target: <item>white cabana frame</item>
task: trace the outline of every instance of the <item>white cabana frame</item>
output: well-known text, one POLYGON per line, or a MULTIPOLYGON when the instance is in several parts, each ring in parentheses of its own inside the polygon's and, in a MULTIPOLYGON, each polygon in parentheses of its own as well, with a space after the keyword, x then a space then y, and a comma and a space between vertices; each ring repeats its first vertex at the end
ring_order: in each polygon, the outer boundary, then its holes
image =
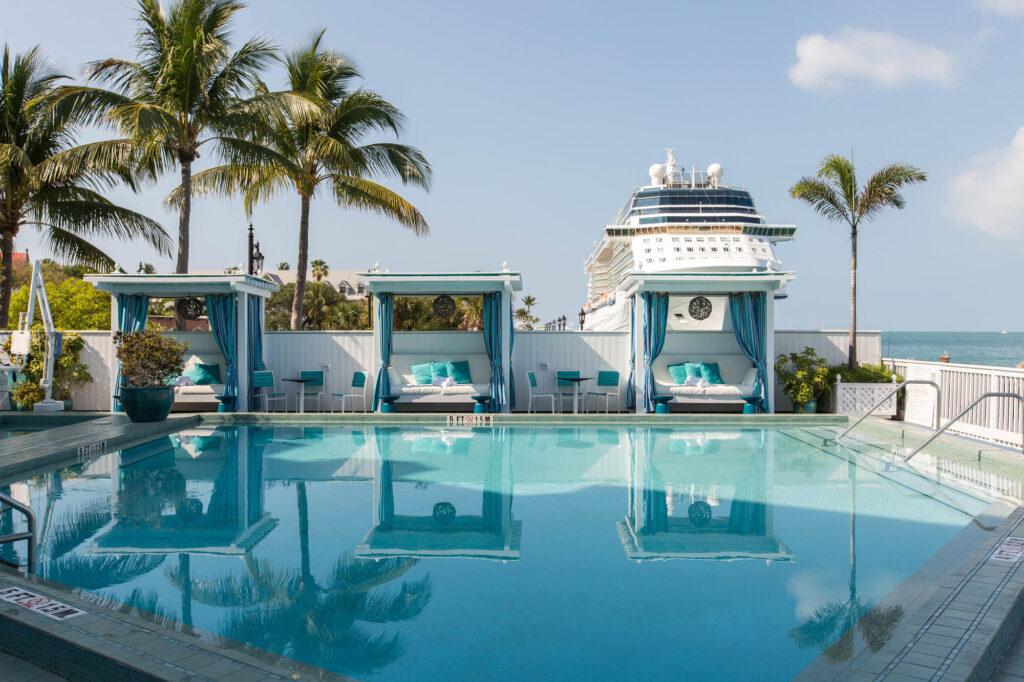
MULTIPOLYGON (((493 293, 502 293, 500 315, 501 363, 505 392, 510 397, 512 380, 511 371, 512 336, 511 325, 511 301, 513 293, 522 291, 522 273, 504 269, 493 272, 392 273, 375 270, 359 275, 367 290, 376 297, 382 294, 390 294, 394 296, 425 297, 444 295, 459 296, 477 296, 493 293)), ((375 378, 382 369, 381 360, 381 338, 384 333, 393 334, 393 329, 381 329, 380 316, 375 312, 373 317, 374 365, 369 377, 375 378)), ((504 413, 510 411, 509 400, 503 408, 504 413)))
MULTIPOLYGON (((98 290, 110 293, 114 300, 114 313, 111 317, 111 331, 118 331, 119 320, 116 311, 116 302, 119 296, 147 296, 151 299, 158 298, 172 298, 203 297, 210 295, 236 295, 236 339, 238 408, 252 409, 246 402, 249 391, 249 298, 261 299, 260 316, 264 314, 264 303, 279 287, 272 282, 252 275, 238 274, 107 274, 103 275, 88 275, 84 278, 98 290)), ((111 380, 111 409, 114 409, 117 390, 115 373, 111 380)), ((265 326, 261 320, 260 348, 264 347, 265 326)))
POLYGON ((765 411, 772 414, 775 410, 773 388, 775 384, 774 361, 774 293, 795 279, 795 272, 770 271, 760 272, 643 273, 637 272, 627 276, 624 287, 627 298, 635 297, 635 314, 632 321, 632 331, 634 362, 634 380, 636 388, 636 412, 646 413, 643 397, 643 385, 647 367, 644 352, 646 330, 640 294, 646 293, 663 294, 671 296, 682 295, 756 293, 764 293, 766 300, 764 340, 766 370, 765 411))

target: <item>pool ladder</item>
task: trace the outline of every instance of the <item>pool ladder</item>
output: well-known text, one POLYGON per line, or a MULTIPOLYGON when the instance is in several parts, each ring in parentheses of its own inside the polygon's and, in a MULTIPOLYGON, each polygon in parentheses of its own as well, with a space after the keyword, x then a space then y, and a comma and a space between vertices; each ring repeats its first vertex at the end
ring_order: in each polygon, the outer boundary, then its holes
MULTIPOLYGON (((969 405, 946 423, 904 458, 903 462, 908 461, 933 441, 953 424, 964 416, 980 403, 986 399, 991 398, 1009 398, 1016 399, 1024 406, 1024 396, 1016 393, 1008 392, 987 392, 976 399, 969 405)), ((1021 450, 1024 454, 1024 423, 1022 423, 1022 435, 1021 450)))
MULTIPOLYGON (((36 548, 36 516, 32 509, 7 495, 0 493, 0 504, 4 505, 22 513, 25 517, 27 525, 26 531, 4 535, 0 535, 0 545, 11 543, 27 539, 28 548, 27 571, 30 573, 34 571, 36 548)), ((0 507, 0 512, 4 511, 0 507)))
POLYGON ((849 433, 869 416, 873 413, 895 394, 907 385, 918 384, 930 385, 934 387, 937 393, 934 417, 934 427, 938 428, 940 421, 941 397, 942 392, 940 387, 936 382, 929 380, 905 380, 896 386, 866 412, 862 415, 841 433, 833 439, 824 439, 824 445, 835 445, 837 441, 845 436, 849 433))

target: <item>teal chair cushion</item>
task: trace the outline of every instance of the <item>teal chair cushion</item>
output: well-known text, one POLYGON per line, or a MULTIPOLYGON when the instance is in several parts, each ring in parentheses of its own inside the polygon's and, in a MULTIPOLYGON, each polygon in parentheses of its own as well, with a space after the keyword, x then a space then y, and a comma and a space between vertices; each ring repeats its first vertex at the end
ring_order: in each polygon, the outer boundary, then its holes
POLYGON ((702 378, 710 384, 722 384, 723 381, 720 375, 719 366, 717 362, 713 362, 709 363, 700 363, 700 369, 702 378))
POLYGON ((471 384, 472 380, 469 365, 469 361, 462 361, 447 362, 447 376, 452 378, 458 384, 471 384))
POLYGON ((182 376, 190 378, 194 381, 196 385, 209 385, 222 383, 221 378, 220 366, 216 364, 197 364, 191 368, 183 372, 182 376))
POLYGON ((688 377, 684 363, 679 363, 681 364, 669 365, 667 368, 674 384, 683 385, 688 377))
POLYGON ((412 373, 417 384, 424 385, 431 384, 433 380, 433 366, 437 363, 429 362, 416 365, 410 367, 412 373))

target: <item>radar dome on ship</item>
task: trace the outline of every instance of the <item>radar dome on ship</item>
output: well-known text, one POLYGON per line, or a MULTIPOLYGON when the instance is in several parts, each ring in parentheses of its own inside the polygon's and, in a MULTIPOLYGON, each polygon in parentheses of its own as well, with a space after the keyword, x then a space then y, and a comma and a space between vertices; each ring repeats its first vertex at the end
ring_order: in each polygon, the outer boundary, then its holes
POLYGON ((663 183, 666 173, 666 169, 664 164, 655 163, 649 169, 649 173, 652 185, 659 185, 663 183))
POLYGON ((712 186, 716 186, 720 184, 723 172, 723 166, 718 163, 712 163, 707 169, 707 174, 709 181, 712 186))

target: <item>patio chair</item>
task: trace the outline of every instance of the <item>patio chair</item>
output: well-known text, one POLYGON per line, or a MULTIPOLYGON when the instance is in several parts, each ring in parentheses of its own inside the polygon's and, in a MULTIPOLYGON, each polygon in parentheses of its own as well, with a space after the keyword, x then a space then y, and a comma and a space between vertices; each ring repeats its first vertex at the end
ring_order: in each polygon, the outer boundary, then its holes
POLYGON ((553 392, 547 392, 543 393, 537 392, 538 385, 536 375, 532 370, 527 372, 528 378, 529 395, 528 404, 528 413, 532 413, 532 404, 535 399, 549 398, 551 401, 551 410, 553 414, 556 408, 555 399, 557 395, 553 392))
POLYGON ((325 374, 324 370, 300 370, 300 378, 309 379, 302 385, 303 399, 307 401, 314 397, 317 402, 317 412, 321 411, 321 400, 324 395, 324 380, 325 374))
MULTIPOLYGON (((568 378, 579 378, 581 373, 577 370, 562 370, 556 372, 556 390, 558 406, 558 410, 562 412, 562 401, 567 399, 572 401, 576 390, 583 388, 574 382, 565 380, 568 378)), ((581 391, 580 398, 585 398, 585 396, 581 391)))
POLYGON ((619 396, 619 371, 599 371, 597 376, 596 387, 597 390, 587 392, 584 402, 584 411, 586 411, 586 398, 594 397, 594 408, 596 412, 599 407, 598 401, 604 399, 605 413, 609 413, 609 404, 612 398, 616 403, 616 411, 620 411, 619 396))
POLYGON ((362 404, 362 411, 366 412, 366 405, 365 388, 367 376, 365 372, 359 371, 355 371, 352 376, 350 393, 332 393, 331 406, 331 411, 334 412, 335 400, 341 400, 341 412, 345 413, 346 403, 347 400, 359 400, 362 404))
POLYGON ((284 404, 284 410, 287 411, 287 397, 285 392, 275 392, 275 379, 273 371, 267 370, 261 370, 253 372, 253 385, 254 389, 260 389, 254 392, 256 400, 262 399, 265 412, 269 412, 270 403, 276 401, 282 401, 284 404))

